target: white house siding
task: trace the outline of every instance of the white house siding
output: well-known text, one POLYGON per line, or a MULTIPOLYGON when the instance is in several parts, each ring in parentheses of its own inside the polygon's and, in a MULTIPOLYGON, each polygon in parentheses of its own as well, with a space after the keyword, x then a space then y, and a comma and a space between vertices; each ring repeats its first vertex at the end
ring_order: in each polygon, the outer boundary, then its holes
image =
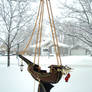
POLYGON ((90 55, 90 51, 89 50, 78 45, 76 46, 72 48, 71 47, 70 54, 73 55, 90 55))
MULTIPOLYGON (((69 55, 68 54, 69 49, 67 48, 60 47, 59 50, 61 56, 65 55, 69 55)), ((51 46, 49 50, 51 55, 52 53, 53 55, 56 54, 54 46, 51 46)))
POLYGON ((85 53, 85 49, 74 49, 71 51, 71 55, 85 55, 86 51, 85 53))

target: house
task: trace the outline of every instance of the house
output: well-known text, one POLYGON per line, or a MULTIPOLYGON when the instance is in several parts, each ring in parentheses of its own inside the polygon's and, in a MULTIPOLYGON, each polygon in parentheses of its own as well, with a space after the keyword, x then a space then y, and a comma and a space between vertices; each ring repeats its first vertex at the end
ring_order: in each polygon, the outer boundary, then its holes
POLYGON ((0 47, 0 55, 5 55, 6 51, 6 46, 3 44, 1 44, 0 47))
MULTIPOLYGON (((54 44, 51 40, 47 40, 45 41, 44 39, 41 43, 40 49, 41 47, 40 51, 40 55, 44 56, 53 55, 55 54, 54 44)), ((58 45, 59 43, 59 47, 60 51, 59 49, 61 55, 68 55, 69 52, 69 48, 71 48, 67 45, 59 42, 58 45)), ((27 51, 27 54, 32 55, 36 54, 35 53, 36 44, 32 45, 31 44, 27 51)), ((37 52, 36 52, 38 56, 39 52, 39 43, 36 45, 38 45, 37 50, 37 52)))
POLYGON ((70 51, 70 55, 87 55, 91 54, 90 50, 89 50, 85 47, 79 46, 81 45, 75 45, 77 46, 73 46, 70 51))
MULTIPOLYGON (((42 56, 55 55, 55 48, 54 43, 50 40, 48 41, 43 43, 43 45, 41 47, 41 54, 42 56)), ((68 55, 69 51, 69 47, 70 48, 68 45, 58 42, 59 47, 60 55, 68 55)))
MULTIPOLYGON (((70 46, 67 45, 60 42, 58 42, 60 55, 63 56, 68 55, 70 46)), ((52 42, 49 46, 49 52, 50 50, 49 54, 52 54, 50 55, 55 54, 55 47, 53 43, 52 42)))

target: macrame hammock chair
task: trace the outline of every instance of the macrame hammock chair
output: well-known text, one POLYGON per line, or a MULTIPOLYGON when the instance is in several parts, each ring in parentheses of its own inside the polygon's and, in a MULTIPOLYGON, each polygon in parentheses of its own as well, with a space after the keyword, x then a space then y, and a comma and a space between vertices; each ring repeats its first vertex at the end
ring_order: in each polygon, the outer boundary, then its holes
POLYGON ((50 90, 53 86, 52 84, 58 83, 59 82, 61 78, 64 73, 65 68, 66 70, 70 70, 70 68, 67 69, 66 67, 62 65, 61 60, 59 49, 57 36, 56 33, 54 21, 53 16, 51 5, 51 4, 50 0, 46 0, 46 4, 48 13, 50 26, 52 35, 53 42, 54 44, 54 48, 56 53, 57 65, 51 65, 49 66, 50 70, 50 72, 48 72, 45 70, 41 70, 39 63, 40 59, 41 42, 42 38, 42 26, 43 22, 44 6, 44 0, 40 0, 40 3, 37 16, 34 28, 31 36, 30 37, 30 38, 26 46, 23 51, 19 53, 19 57, 24 61, 27 63, 28 67, 29 74, 30 72, 31 74, 35 80, 39 81, 39 85, 38 92, 50 92, 50 90), (23 56, 24 55, 26 51, 29 46, 35 32, 37 25, 37 21, 38 23, 38 28, 36 36, 36 45, 34 58, 34 62, 32 62, 23 56), (38 64, 35 64, 36 60, 37 52, 37 48, 39 48, 38 60, 38 64), (39 42, 39 47, 38 45, 39 42))

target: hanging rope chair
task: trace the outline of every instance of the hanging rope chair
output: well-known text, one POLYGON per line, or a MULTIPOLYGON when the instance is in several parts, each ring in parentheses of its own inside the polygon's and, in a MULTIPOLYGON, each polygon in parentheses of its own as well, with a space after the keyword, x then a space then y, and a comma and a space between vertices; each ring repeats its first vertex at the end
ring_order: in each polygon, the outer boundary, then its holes
MULTIPOLYGON (((37 16, 34 28, 31 36, 30 37, 30 38, 23 52, 19 53, 19 57, 28 64, 28 70, 30 74, 31 72, 31 74, 35 80, 36 80, 42 83, 38 85, 40 85, 43 84, 46 88, 47 90, 47 88, 45 84, 48 84, 48 82, 50 86, 49 88, 48 86, 49 90, 53 87, 51 84, 52 83, 57 83, 59 82, 61 78, 64 73, 63 74, 63 69, 64 69, 66 68, 62 65, 61 61, 60 52, 59 53, 60 49, 59 51, 58 41, 56 33, 54 21, 53 16, 51 5, 51 4, 50 0, 46 0, 46 4, 48 13, 50 26, 52 35, 53 42, 54 44, 54 48, 56 53, 57 65, 53 65, 49 66, 50 70, 50 72, 45 71, 47 70, 42 70, 39 64, 40 64, 40 52, 41 48, 42 32, 43 27, 42 29, 43 20, 44 8, 44 0, 40 0, 40 3, 37 16), (30 44, 31 41, 34 35, 37 25, 38 22, 38 28, 36 36, 36 45, 34 57, 34 61, 33 63, 22 55, 26 54, 25 53, 30 44), (39 48, 38 59, 38 64, 36 64, 37 48, 39 48)), ((49 91, 41 91, 44 92, 51 92, 49 91)), ((39 90, 38 92, 40 92, 39 90)))
POLYGON ((62 70, 62 66, 52 65, 48 68, 50 68, 50 72, 49 73, 45 70, 41 70, 39 65, 33 63, 21 55, 19 55, 20 58, 25 61, 28 65, 28 70, 31 74, 35 80, 44 82, 49 83, 58 83, 62 76, 62 71, 59 71, 59 69, 62 70))

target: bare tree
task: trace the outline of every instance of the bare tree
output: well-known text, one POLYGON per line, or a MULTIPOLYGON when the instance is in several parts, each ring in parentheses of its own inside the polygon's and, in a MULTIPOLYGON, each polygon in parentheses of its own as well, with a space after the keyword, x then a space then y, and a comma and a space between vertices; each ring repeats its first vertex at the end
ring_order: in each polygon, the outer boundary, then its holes
POLYGON ((69 26, 73 27, 74 31, 74 32, 67 29, 67 35, 70 36, 75 37, 80 40, 86 44, 91 48, 92 48, 92 38, 91 40, 92 36, 92 0, 76 0, 78 1, 74 0, 72 1, 75 2, 71 5, 70 5, 67 3, 64 4, 63 2, 63 4, 65 8, 63 9, 66 9, 66 16, 63 17, 66 19, 68 18, 68 20, 66 21, 71 22, 71 25, 69 26))
POLYGON ((76 26, 75 22, 71 21, 73 22, 67 21, 60 22, 59 20, 56 21, 56 25, 57 33, 60 34, 61 34, 61 38, 63 41, 62 42, 71 46, 75 46, 78 42, 78 39, 75 37, 70 35, 75 35, 76 34, 76 30, 78 30, 72 25, 75 24, 76 26))
POLYGON ((30 0, 28 1, 26 0, 26 2, 21 2, 21 0, 14 0, 16 1, 12 0, 0 0, 0 42, 1 40, 6 47, 6 49, 8 57, 8 61, 7 66, 10 66, 10 53, 12 48, 18 44, 19 44, 25 40, 23 37, 25 35, 23 34, 26 29, 27 26, 26 25, 30 24, 30 21, 32 20, 32 16, 35 15, 31 12, 31 14, 28 15, 27 12, 28 14, 27 10, 28 12, 28 8, 30 8, 30 12, 31 10, 31 5, 30 7, 27 5, 31 4, 29 2, 30 0))

